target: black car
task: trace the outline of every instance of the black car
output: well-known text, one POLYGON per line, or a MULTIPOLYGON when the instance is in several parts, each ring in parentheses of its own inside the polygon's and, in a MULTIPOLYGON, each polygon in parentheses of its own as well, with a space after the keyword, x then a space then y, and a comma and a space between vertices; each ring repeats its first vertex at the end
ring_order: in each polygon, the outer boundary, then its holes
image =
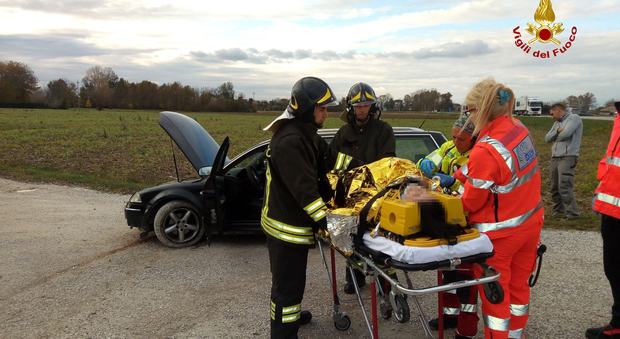
MULTIPOLYGON (((170 247, 185 247, 194 245, 207 234, 208 242, 213 234, 238 234, 261 233, 260 218, 263 201, 266 167, 266 158, 265 153, 269 140, 261 142, 230 160, 226 157, 230 142, 227 136, 220 147, 200 124, 185 115, 173 112, 160 112, 159 125, 166 131, 185 155, 198 173, 199 177, 147 188, 134 193, 125 207, 125 216, 130 227, 136 227, 146 232, 154 230, 160 242, 170 247)), ((417 161, 439 147, 447 140, 441 132, 430 132, 411 127, 393 127, 396 140, 396 152, 399 157, 417 161)), ((329 142, 334 136, 338 129, 319 129, 319 134, 329 142)))

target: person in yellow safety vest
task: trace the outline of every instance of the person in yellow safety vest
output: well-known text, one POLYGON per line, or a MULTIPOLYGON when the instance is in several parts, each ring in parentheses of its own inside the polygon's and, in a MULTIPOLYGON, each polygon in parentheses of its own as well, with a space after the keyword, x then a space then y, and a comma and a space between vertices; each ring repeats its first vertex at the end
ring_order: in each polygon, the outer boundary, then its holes
POLYGON ((417 166, 423 173, 429 177, 438 176, 441 178, 440 186, 450 188, 451 190, 459 193, 459 195, 463 193, 463 187, 460 181, 451 176, 463 165, 469 160, 469 154, 475 143, 476 137, 472 135, 475 126, 470 122, 466 124, 468 117, 464 113, 455 122, 452 128, 452 139, 442 144, 440 148, 431 153, 424 158, 419 160, 417 166))
POLYGON ((326 141, 317 134, 317 130, 322 127, 327 115, 327 106, 337 105, 337 100, 330 88, 323 80, 313 77, 305 77, 296 82, 291 92, 291 98, 286 110, 265 129, 274 133, 267 151, 267 167, 263 209, 261 215, 261 226, 266 235, 272 276, 271 293, 271 338, 283 339, 296 338, 300 325, 309 323, 313 317, 309 311, 302 311, 301 305, 305 287, 308 250, 316 245, 314 234, 319 230, 327 228, 326 216, 327 204, 333 195, 325 174, 331 170, 342 171, 355 166, 361 166, 362 162, 351 157, 331 150, 326 141))
MULTIPOLYGON (((467 115, 463 114, 455 122, 452 129, 452 140, 447 141, 439 148, 418 162, 418 166, 428 177, 441 176, 440 186, 448 187, 462 195, 463 191, 463 185, 451 176, 469 160, 469 154, 475 143, 476 139, 473 135, 474 129, 473 123, 467 121, 467 115)), ((444 328, 455 328, 455 339, 473 338, 476 334, 478 321, 477 310, 478 287, 472 286, 451 290, 444 293, 444 328)), ((443 271, 443 278, 445 283, 452 283, 458 281, 472 279, 474 275, 472 264, 462 264, 461 268, 468 270, 454 271, 443 271)), ((439 330, 439 318, 429 320, 429 326, 435 330, 439 330)))

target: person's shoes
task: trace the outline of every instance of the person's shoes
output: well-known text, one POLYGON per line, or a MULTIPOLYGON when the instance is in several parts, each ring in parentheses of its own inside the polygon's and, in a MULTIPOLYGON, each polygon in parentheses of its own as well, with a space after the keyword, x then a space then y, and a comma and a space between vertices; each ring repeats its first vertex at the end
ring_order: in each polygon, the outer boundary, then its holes
MULTIPOLYGON (((444 316, 444 329, 455 328, 458 326, 458 318, 456 317, 450 317, 444 316)), ((439 320, 440 319, 436 318, 429 321, 429 327, 434 330, 438 330, 439 328, 439 320)))
MULTIPOLYGON (((355 288, 353 281, 349 281, 345 284, 344 288, 344 292, 347 294, 354 294, 356 293, 355 288)), ((361 288, 366 285, 365 280, 364 280, 359 281, 358 279, 358 287, 361 288)))
POLYGON ((311 322, 312 318, 312 315, 310 311, 309 311, 303 310, 305 311, 301 311, 300 318, 300 325, 305 325, 311 322))
POLYGON ((455 335, 455 339, 471 339, 472 337, 461 336, 459 335, 455 335))
MULTIPOLYGON (((350 272, 349 268, 346 268, 346 283, 344 287, 344 292, 347 294, 355 294, 355 288, 350 272)), ((354 270, 355 278, 357 281, 358 287, 361 288, 366 284, 365 280, 365 276, 362 272, 358 270, 354 270)))
POLYGON ((579 215, 575 216, 567 216, 567 220, 569 220, 570 221, 579 219, 579 215))
POLYGON ((603 327, 593 328, 587 329, 585 333, 585 337, 589 339, 620 339, 620 328, 616 328, 608 324, 603 327))

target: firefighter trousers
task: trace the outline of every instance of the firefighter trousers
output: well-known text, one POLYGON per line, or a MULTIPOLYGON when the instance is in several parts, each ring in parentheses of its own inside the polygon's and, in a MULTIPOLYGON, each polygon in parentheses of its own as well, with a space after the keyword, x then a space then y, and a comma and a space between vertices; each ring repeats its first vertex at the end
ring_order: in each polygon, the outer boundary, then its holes
MULTIPOLYGON (((494 247, 495 255, 485 261, 497 270, 502 275, 498 281, 504 292, 504 301, 498 304, 493 304, 489 302, 484 293, 482 284, 479 286, 482 303, 482 315, 485 331, 485 339, 521 339, 529 316, 529 309, 530 289, 528 281, 535 263, 539 238, 544 218, 540 217, 540 219, 518 226, 518 232, 514 232, 507 236, 499 238, 494 238, 490 235, 494 247)), ((481 269, 477 268, 477 276, 481 275, 481 269)))
POLYGON ((300 324, 301 305, 305 288, 306 278, 306 272, 308 253, 309 249, 289 246, 282 242, 268 237, 267 240, 270 262, 270 268, 272 275, 271 298, 271 339, 294 339, 298 338, 297 334, 300 324))
MULTIPOLYGON (((455 334, 459 336, 473 338, 477 332, 478 323, 477 308, 478 286, 474 286, 459 288, 455 290, 448 291, 444 293, 444 314, 448 317, 453 317, 458 319, 458 324, 455 334)), ((465 270, 443 271, 444 283, 451 283, 456 281, 473 279, 474 275, 473 268, 473 264, 464 263, 460 265, 460 268, 465 270)))

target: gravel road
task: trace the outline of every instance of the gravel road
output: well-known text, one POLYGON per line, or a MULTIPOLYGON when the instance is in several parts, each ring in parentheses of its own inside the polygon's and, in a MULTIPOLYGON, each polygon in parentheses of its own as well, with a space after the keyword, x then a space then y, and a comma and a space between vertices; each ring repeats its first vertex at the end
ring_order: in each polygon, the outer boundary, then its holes
MULTIPOLYGON (((269 334, 269 291, 270 279, 266 243, 264 237, 216 237, 210 247, 203 244, 187 249, 170 249, 161 245, 153 235, 140 241, 139 231, 128 229, 122 210, 130 196, 107 194, 80 188, 44 184, 22 183, 0 178, 0 338, 267 338, 269 334)), ((527 338, 582 338, 586 327, 605 324, 610 318, 611 294, 603 272, 600 234, 591 232, 546 231, 541 235, 548 248, 538 285, 533 289, 530 321, 526 330, 527 338)), ((341 306, 350 316, 353 323, 348 331, 340 332, 335 329, 331 318, 332 308, 330 289, 319 251, 310 251, 305 307, 315 314, 312 323, 300 329, 300 338, 368 338, 369 334, 359 307, 355 303, 341 306)), ((379 320, 380 338, 424 338, 413 302, 409 300, 412 315, 409 323, 401 324, 393 320, 379 320)), ((416 287, 430 286, 436 278, 436 271, 411 274, 416 287)), ((429 318, 436 316, 436 293, 418 298, 429 318)), ((448 330, 446 338, 454 338, 448 330)), ((343 274, 341 265, 337 273, 343 274)))

